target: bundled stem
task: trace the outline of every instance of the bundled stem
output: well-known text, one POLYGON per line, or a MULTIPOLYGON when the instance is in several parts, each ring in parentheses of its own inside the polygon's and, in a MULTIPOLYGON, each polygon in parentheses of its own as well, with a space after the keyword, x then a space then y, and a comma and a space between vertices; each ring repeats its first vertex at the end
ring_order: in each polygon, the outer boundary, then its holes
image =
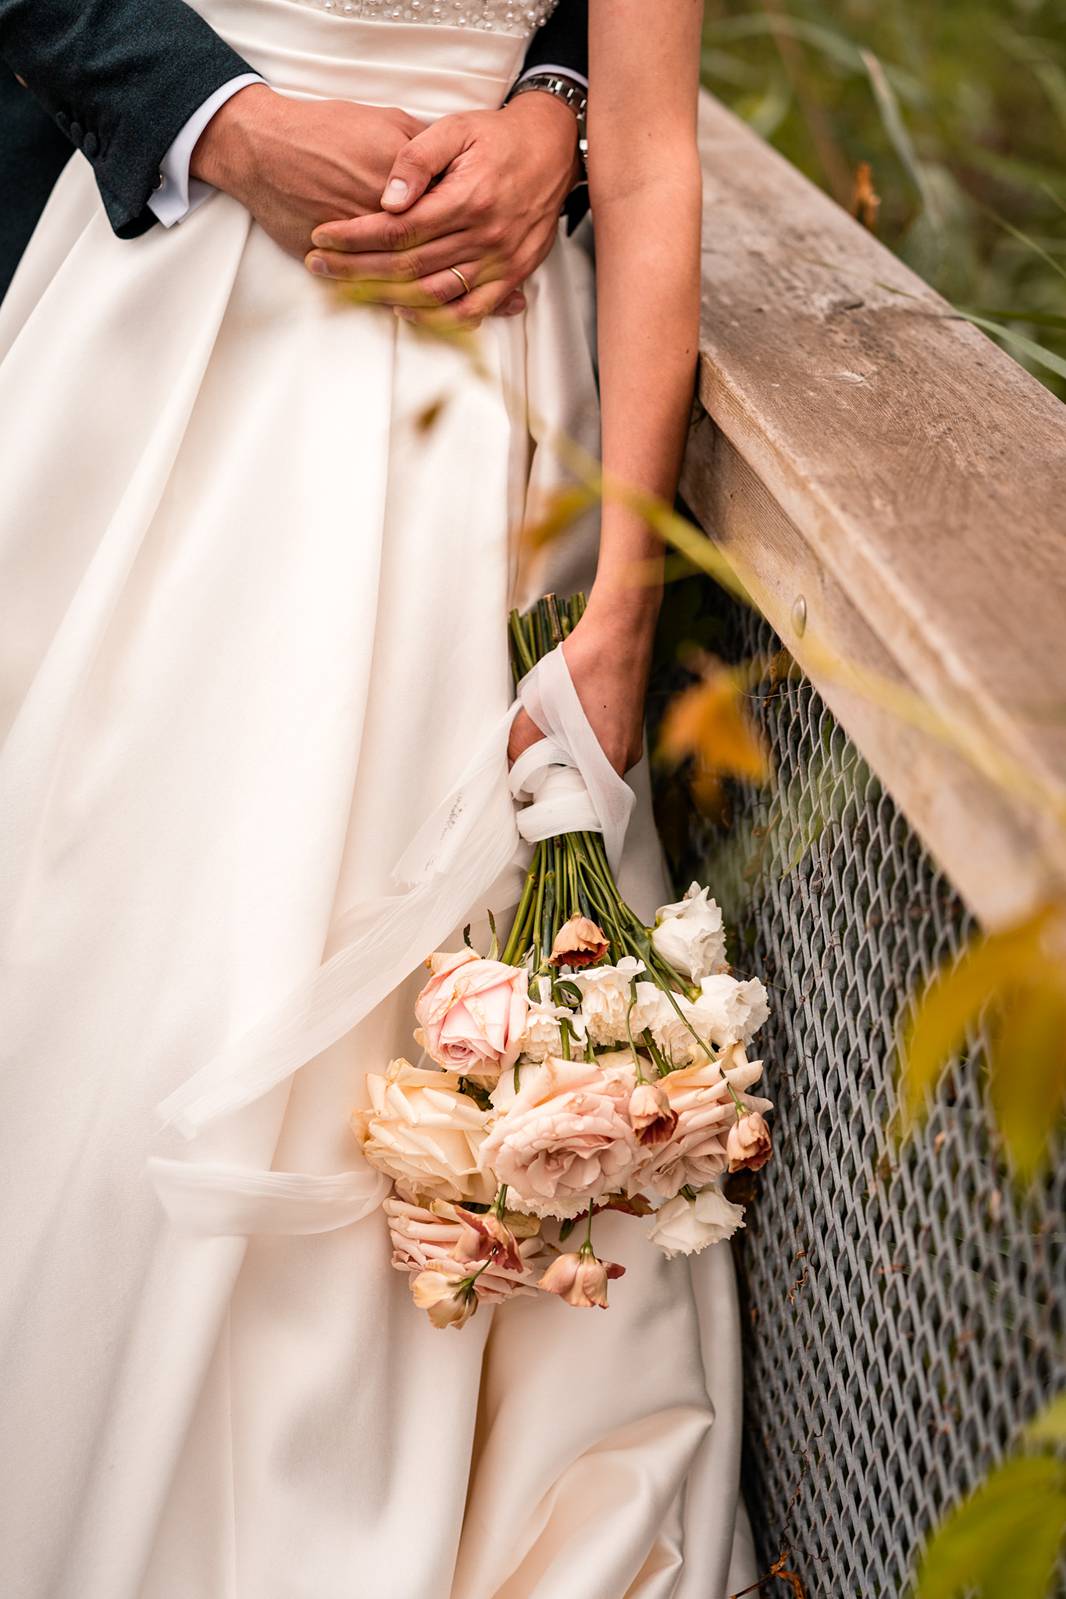
MULTIPOLYGON (((648 929, 619 894, 600 833, 584 831, 563 834, 537 842, 502 959, 512 964, 530 957, 532 975, 550 973, 548 962, 555 931, 576 915, 598 922, 609 942, 608 959, 613 963, 627 955, 636 954, 644 963, 649 979, 671 994, 679 991, 695 999, 699 991, 656 952, 648 929)), ((575 627, 585 609, 585 596, 579 594, 563 600, 549 594, 523 616, 514 610, 509 617, 513 674, 517 683, 541 657, 561 643, 575 627)))

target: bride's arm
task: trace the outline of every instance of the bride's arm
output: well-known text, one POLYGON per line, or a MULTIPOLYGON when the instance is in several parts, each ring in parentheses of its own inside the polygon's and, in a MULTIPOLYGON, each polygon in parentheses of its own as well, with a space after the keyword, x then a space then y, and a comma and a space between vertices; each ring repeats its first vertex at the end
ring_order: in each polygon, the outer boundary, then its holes
MULTIPOLYGON (((701 175, 696 144, 699 44, 703 0, 590 0, 589 185, 596 236, 598 322, 604 466, 607 477, 671 503, 676 489, 690 410, 698 342, 701 175)), ((587 612, 564 649, 583 706, 607 754, 620 772, 640 757, 647 673, 661 594, 661 543, 640 515, 609 495, 603 508, 599 562, 587 612)), ((536 737, 535 729, 516 724, 512 754, 536 737)))

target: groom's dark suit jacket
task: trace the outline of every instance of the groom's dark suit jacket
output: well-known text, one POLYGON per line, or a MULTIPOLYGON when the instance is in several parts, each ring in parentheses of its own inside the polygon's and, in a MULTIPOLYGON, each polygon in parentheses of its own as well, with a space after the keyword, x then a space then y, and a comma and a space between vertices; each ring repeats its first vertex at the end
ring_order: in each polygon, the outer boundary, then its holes
MULTIPOLYGON (((224 83, 251 69, 184 0, 0 0, 0 296, 4 292, 56 179, 75 146, 90 161, 111 225, 120 237, 134 237, 156 221, 148 205, 164 155, 190 116, 224 83)), ((556 65, 587 73, 587 0, 562 0, 552 19, 533 36, 526 65, 556 65)))

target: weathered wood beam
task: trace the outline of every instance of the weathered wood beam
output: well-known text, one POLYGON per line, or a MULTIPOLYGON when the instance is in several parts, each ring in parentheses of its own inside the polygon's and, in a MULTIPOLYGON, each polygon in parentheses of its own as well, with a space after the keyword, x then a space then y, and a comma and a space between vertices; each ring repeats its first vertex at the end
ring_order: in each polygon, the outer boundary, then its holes
POLYGON ((1066 407, 716 101, 705 95, 700 115, 705 194, 700 398, 705 414, 694 429, 682 482, 685 498, 706 531, 735 560, 772 623, 982 922, 996 926, 1066 887, 1066 407), (984 775, 941 738, 903 722, 825 663, 834 654, 919 700, 1002 762, 1005 785, 984 775))

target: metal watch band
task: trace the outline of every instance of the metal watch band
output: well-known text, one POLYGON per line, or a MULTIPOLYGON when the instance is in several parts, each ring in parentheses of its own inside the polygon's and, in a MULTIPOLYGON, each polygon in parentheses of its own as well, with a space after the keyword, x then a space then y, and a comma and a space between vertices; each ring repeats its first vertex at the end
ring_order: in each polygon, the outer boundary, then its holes
POLYGON ((574 114, 577 123, 578 135, 577 153, 582 174, 581 182, 587 181, 587 158, 588 154, 587 121, 588 94, 585 88, 573 79, 549 72, 530 73, 518 82, 507 98, 511 100, 526 92, 536 91, 550 93, 564 102, 574 114))

